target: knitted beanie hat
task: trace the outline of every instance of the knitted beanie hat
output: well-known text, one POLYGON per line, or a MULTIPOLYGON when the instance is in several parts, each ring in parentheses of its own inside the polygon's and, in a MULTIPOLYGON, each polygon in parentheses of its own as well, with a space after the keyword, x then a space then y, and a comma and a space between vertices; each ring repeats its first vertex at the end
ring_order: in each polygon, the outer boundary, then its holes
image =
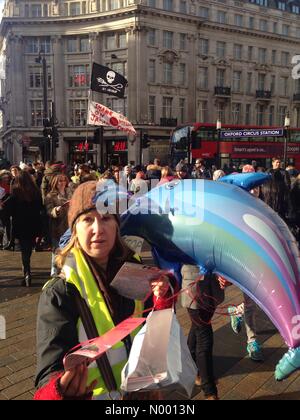
POLYGON ((95 198, 97 182, 95 181, 90 181, 82 184, 77 187, 71 199, 69 204, 68 219, 69 227, 73 228, 74 225, 79 216, 92 210, 96 209, 96 205, 93 201, 94 196, 95 198))
MULTIPOLYGON (((69 204, 68 219, 69 227, 72 229, 75 223, 79 217, 83 214, 87 213, 92 210, 96 210, 96 202, 95 200, 97 192, 97 184, 102 181, 88 181, 81 184, 77 187, 71 199, 69 204)), ((114 215, 118 224, 120 224, 120 220, 117 214, 114 215)))

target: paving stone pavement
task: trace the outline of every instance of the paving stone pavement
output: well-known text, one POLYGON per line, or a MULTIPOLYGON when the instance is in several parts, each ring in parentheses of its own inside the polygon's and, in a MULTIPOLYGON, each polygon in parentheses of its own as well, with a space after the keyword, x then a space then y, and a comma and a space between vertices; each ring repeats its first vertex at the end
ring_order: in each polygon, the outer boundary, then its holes
MULTIPOLYGON (((6 252, 0 251, 0 317, 5 318, 6 324, 6 339, 0 340, 0 400, 31 400, 34 393, 34 378, 36 366, 35 344, 36 326, 36 311, 41 287, 48 278, 50 259, 50 253, 33 253, 33 286, 29 289, 20 286, 21 276, 21 271, 16 267, 20 266, 20 254, 16 252, 6 252)), ((267 318, 262 314, 259 321, 259 337, 264 343, 264 352, 266 359, 264 363, 253 363, 246 355, 246 340, 244 331, 239 335, 235 335, 231 330, 228 317, 221 313, 224 309, 220 308, 214 318, 213 323, 215 342, 214 350, 216 375, 218 379, 218 387, 221 400, 300 400, 300 372, 294 374, 287 380, 278 384, 274 379, 274 370, 277 363, 286 350, 283 341, 267 318)), ((226 303, 237 304, 242 302, 242 294, 237 288, 231 287, 226 290, 226 303)), ((188 334, 190 322, 185 309, 178 307, 177 314, 185 333, 188 334)), ((195 388, 193 400, 202 400, 203 396, 199 389, 195 388)), ((176 400, 185 398, 178 393, 174 393, 171 398, 176 400)), ((145 252, 143 258, 149 258, 149 253, 145 252)))

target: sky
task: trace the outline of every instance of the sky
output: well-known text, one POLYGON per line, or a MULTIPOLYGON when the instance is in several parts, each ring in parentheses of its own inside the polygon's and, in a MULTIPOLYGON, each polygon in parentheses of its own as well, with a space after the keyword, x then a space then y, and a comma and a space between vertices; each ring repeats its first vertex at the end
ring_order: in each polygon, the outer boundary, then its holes
POLYGON ((2 11, 4 3, 4 0, 0 0, 0 20, 2 17, 2 11))

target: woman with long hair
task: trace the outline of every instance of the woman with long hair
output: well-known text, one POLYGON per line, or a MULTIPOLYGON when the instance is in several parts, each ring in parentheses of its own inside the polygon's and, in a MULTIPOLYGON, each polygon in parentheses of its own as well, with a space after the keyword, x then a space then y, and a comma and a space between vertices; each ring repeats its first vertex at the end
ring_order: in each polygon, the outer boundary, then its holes
MULTIPOLYGON (((10 216, 4 208, 3 209, 0 214, 0 220, 3 227, 3 235, 1 235, 1 243, 4 250, 11 250, 14 245, 11 241, 12 237, 11 232, 11 221, 10 216), (7 244, 2 244, 5 234, 6 235, 7 244)), ((0 170, 0 187, 3 192, 1 202, 4 203, 8 200, 10 194, 11 186, 10 188, 11 180, 11 175, 9 171, 5 170, 0 170)))
MULTIPOLYGON (((66 353, 79 343, 104 334, 129 317, 136 311, 140 313, 143 309, 137 302, 122 296, 109 285, 125 262, 139 263, 139 257, 123 243, 120 234, 120 221, 117 214, 109 214, 96 207, 97 189, 97 182, 91 181, 78 186, 69 204, 68 220, 72 235, 70 242, 61 252, 57 259, 62 269, 60 275, 46 284, 39 302, 37 332, 37 352, 38 362, 36 382, 38 389, 34 399, 44 400, 85 399, 109 399, 120 391, 121 372, 127 360, 131 344, 130 336, 109 350, 101 360, 88 366, 84 364, 70 370, 64 370, 63 358, 66 353)), ((171 293, 168 276, 162 276, 151 283, 152 290, 156 298, 155 307, 164 309, 173 305, 172 299, 168 299, 171 293)))
POLYGON ((19 240, 22 258, 24 277, 21 285, 29 287, 31 284, 31 268, 30 261, 35 239, 38 235, 41 229, 41 223, 40 216, 42 208, 42 201, 41 194, 30 175, 27 171, 22 171, 15 177, 15 181, 11 189, 11 195, 2 208, 12 217, 12 231, 13 237, 19 240))
POLYGON ((45 205, 48 217, 49 217, 51 247, 52 249, 52 261, 51 276, 57 275, 57 270, 55 266, 55 253, 58 246, 60 237, 64 234, 68 227, 68 221, 67 217, 69 200, 71 199, 71 193, 68 187, 69 181, 66 175, 61 174, 53 177, 50 184, 51 189, 50 193, 46 195, 45 201, 45 205))

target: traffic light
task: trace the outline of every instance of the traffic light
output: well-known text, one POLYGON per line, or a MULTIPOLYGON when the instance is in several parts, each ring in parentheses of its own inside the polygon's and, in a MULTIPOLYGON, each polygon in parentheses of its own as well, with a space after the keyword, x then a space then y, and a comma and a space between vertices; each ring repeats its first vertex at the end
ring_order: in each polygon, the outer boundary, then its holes
POLYGON ((50 127, 44 127, 43 132, 43 136, 46 138, 48 138, 52 136, 52 128, 50 127))
POLYGON ((151 142, 149 138, 149 135, 148 134, 144 134, 142 140, 142 148, 145 149, 149 147, 151 142))
POLYGON ((59 146, 59 135, 58 131, 56 127, 52 127, 52 137, 53 147, 58 148, 59 146))

